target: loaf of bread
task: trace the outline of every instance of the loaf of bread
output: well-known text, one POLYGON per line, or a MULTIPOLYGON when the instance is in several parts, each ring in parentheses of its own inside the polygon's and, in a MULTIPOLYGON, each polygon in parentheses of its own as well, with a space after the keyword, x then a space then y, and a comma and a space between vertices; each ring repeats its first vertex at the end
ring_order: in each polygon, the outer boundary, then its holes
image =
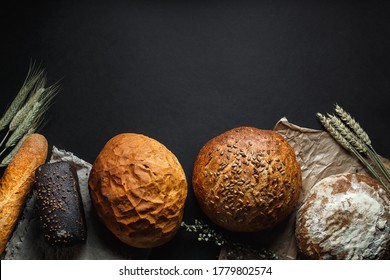
POLYGON ((26 138, 19 150, 7 167, 0 181, 0 254, 3 252, 21 213, 27 196, 31 189, 34 182, 36 169, 45 162, 48 150, 48 144, 46 138, 39 134, 32 134, 26 138))
POLYGON ((130 246, 142 248, 152 248, 166 243, 175 235, 181 224, 187 191, 187 184, 184 172, 175 155, 159 142, 155 140, 140 134, 125 133, 116 136, 109 140, 94 162, 89 179, 89 185, 92 202, 100 219, 117 238, 130 246))
POLYGON ((68 162, 55 162, 45 164, 39 167, 36 173, 35 188, 34 188, 36 195, 39 215, 43 230, 45 240, 52 246, 69 247, 81 242, 85 241, 87 232, 83 207, 79 186, 77 173, 74 167, 68 162))
POLYGON ((381 188, 377 181, 365 175, 348 173, 330 176, 320 181, 309 191, 297 213, 296 228, 296 239, 300 257, 304 259, 381 259, 389 257, 390 241, 390 198, 387 192, 381 188))
POLYGON ((228 131, 212 139, 204 145, 199 153, 194 165, 192 182, 195 195, 204 213, 216 224, 228 230, 242 232, 254 232, 273 227, 285 219, 288 215, 292 213, 297 203, 300 193, 302 181, 300 168, 293 149, 281 135, 273 131, 259 129, 251 127, 240 127, 228 131))

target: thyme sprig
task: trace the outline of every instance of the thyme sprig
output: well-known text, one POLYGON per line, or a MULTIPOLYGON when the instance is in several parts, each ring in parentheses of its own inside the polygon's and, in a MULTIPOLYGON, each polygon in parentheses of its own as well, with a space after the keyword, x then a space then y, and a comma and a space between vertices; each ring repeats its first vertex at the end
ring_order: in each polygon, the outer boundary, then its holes
POLYGON ((192 225, 187 224, 183 221, 181 225, 185 228, 186 231, 190 232, 194 232, 198 233, 198 241, 214 241, 215 245, 221 246, 226 243, 228 243, 227 238, 225 237, 207 224, 199 220, 195 219, 194 224, 192 225))
POLYGON ((325 117, 322 113, 317 113, 317 116, 324 127, 337 142, 345 149, 353 153, 360 161, 381 184, 386 191, 390 193, 390 172, 374 149, 371 140, 368 135, 356 120, 340 106, 336 104, 335 109, 336 115, 328 114, 325 117))
POLYGON ((214 242, 215 245, 219 246, 226 245, 232 248, 234 248, 240 251, 244 251, 252 254, 257 256, 262 259, 278 259, 275 253, 270 250, 263 248, 259 249, 255 249, 248 246, 248 245, 233 241, 221 233, 216 230, 206 223, 200 220, 195 219, 194 224, 190 225, 183 221, 181 225, 186 231, 191 232, 198 233, 198 241, 210 242, 214 242))
POLYGON ((33 62, 30 66, 25 80, 16 96, 0 119, 0 132, 6 129, 3 137, 0 141, 0 157, 3 156, 0 162, 0 167, 7 166, 12 159, 27 136, 37 131, 41 126, 43 122, 45 112, 49 109, 52 103, 53 99, 59 91, 58 83, 50 86, 46 86, 47 79, 45 70, 39 66, 38 67, 33 62))

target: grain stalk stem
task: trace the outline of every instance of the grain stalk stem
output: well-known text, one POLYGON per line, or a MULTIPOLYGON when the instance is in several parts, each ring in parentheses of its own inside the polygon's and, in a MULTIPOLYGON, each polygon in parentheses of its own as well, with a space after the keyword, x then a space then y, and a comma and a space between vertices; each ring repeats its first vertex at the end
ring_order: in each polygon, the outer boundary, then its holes
POLYGON ((318 112, 317 116, 324 127, 330 134, 341 146, 355 155, 360 161, 383 186, 386 191, 390 193, 390 173, 372 146, 371 141, 368 135, 353 117, 337 104, 335 108, 336 113, 339 117, 330 114, 326 117, 318 112), (364 156, 368 157, 372 164, 367 160, 364 156), (383 180, 383 176, 387 180, 386 184, 383 180))
POLYGON ((33 62, 30 67, 25 80, 20 90, 0 120, 0 131, 6 128, 8 128, 0 142, 0 156, 5 155, 3 159, 0 162, 0 166, 6 166, 10 161, 26 137, 28 135, 35 132, 43 123, 43 118, 45 113, 50 107, 54 98, 59 91, 59 86, 58 82, 50 86, 46 86, 47 79, 45 70, 38 65, 37 67, 33 62))

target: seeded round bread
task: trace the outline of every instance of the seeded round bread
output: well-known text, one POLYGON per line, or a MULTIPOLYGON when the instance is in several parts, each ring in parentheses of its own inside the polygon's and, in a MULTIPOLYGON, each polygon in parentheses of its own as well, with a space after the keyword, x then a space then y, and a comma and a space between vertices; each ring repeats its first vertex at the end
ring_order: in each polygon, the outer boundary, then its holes
POLYGON ((175 155, 159 142, 155 140, 140 134, 125 133, 116 136, 109 140, 94 162, 89 179, 89 185, 92 201, 99 217, 109 230, 123 242, 131 246, 141 248, 152 248, 168 242, 175 234, 180 226, 183 214, 184 205, 187 193, 187 184, 184 172, 175 155))
POLYGON ((216 224, 228 230, 240 232, 254 232, 273 227, 282 221, 293 212, 298 200, 302 184, 301 171, 293 149, 281 135, 273 131, 259 129, 251 127, 240 127, 228 131, 212 139, 204 145, 199 154, 194 165, 192 182, 195 194, 200 205, 205 214, 216 224))
POLYGON ((390 197, 380 186, 377 181, 365 175, 346 173, 328 177, 318 182, 309 192, 297 213, 296 230, 296 237, 300 258, 307 259, 379 259, 388 258, 390 239, 390 197))

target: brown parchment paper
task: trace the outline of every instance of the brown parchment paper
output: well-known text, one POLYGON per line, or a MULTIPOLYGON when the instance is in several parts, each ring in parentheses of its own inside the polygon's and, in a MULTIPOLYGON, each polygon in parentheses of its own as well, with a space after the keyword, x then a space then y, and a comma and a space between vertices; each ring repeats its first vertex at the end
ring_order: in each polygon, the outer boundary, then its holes
MULTIPOLYGON (((361 173, 367 173, 357 158, 341 147, 328 133, 324 131, 301 127, 290 122, 284 117, 275 124, 274 130, 283 135, 295 151, 299 163, 302 171, 302 190, 297 210, 305 196, 312 186, 320 180, 331 175, 348 172, 361 173)), ((288 221, 276 229, 266 233, 258 233, 258 239, 265 239, 265 246, 272 250, 281 259, 297 259, 297 251, 294 234, 295 226, 296 210, 290 217, 288 221)), ((221 251, 219 259, 237 259, 256 258, 253 255, 243 256, 241 252, 234 253, 231 248, 227 249, 225 246, 221 251)))

